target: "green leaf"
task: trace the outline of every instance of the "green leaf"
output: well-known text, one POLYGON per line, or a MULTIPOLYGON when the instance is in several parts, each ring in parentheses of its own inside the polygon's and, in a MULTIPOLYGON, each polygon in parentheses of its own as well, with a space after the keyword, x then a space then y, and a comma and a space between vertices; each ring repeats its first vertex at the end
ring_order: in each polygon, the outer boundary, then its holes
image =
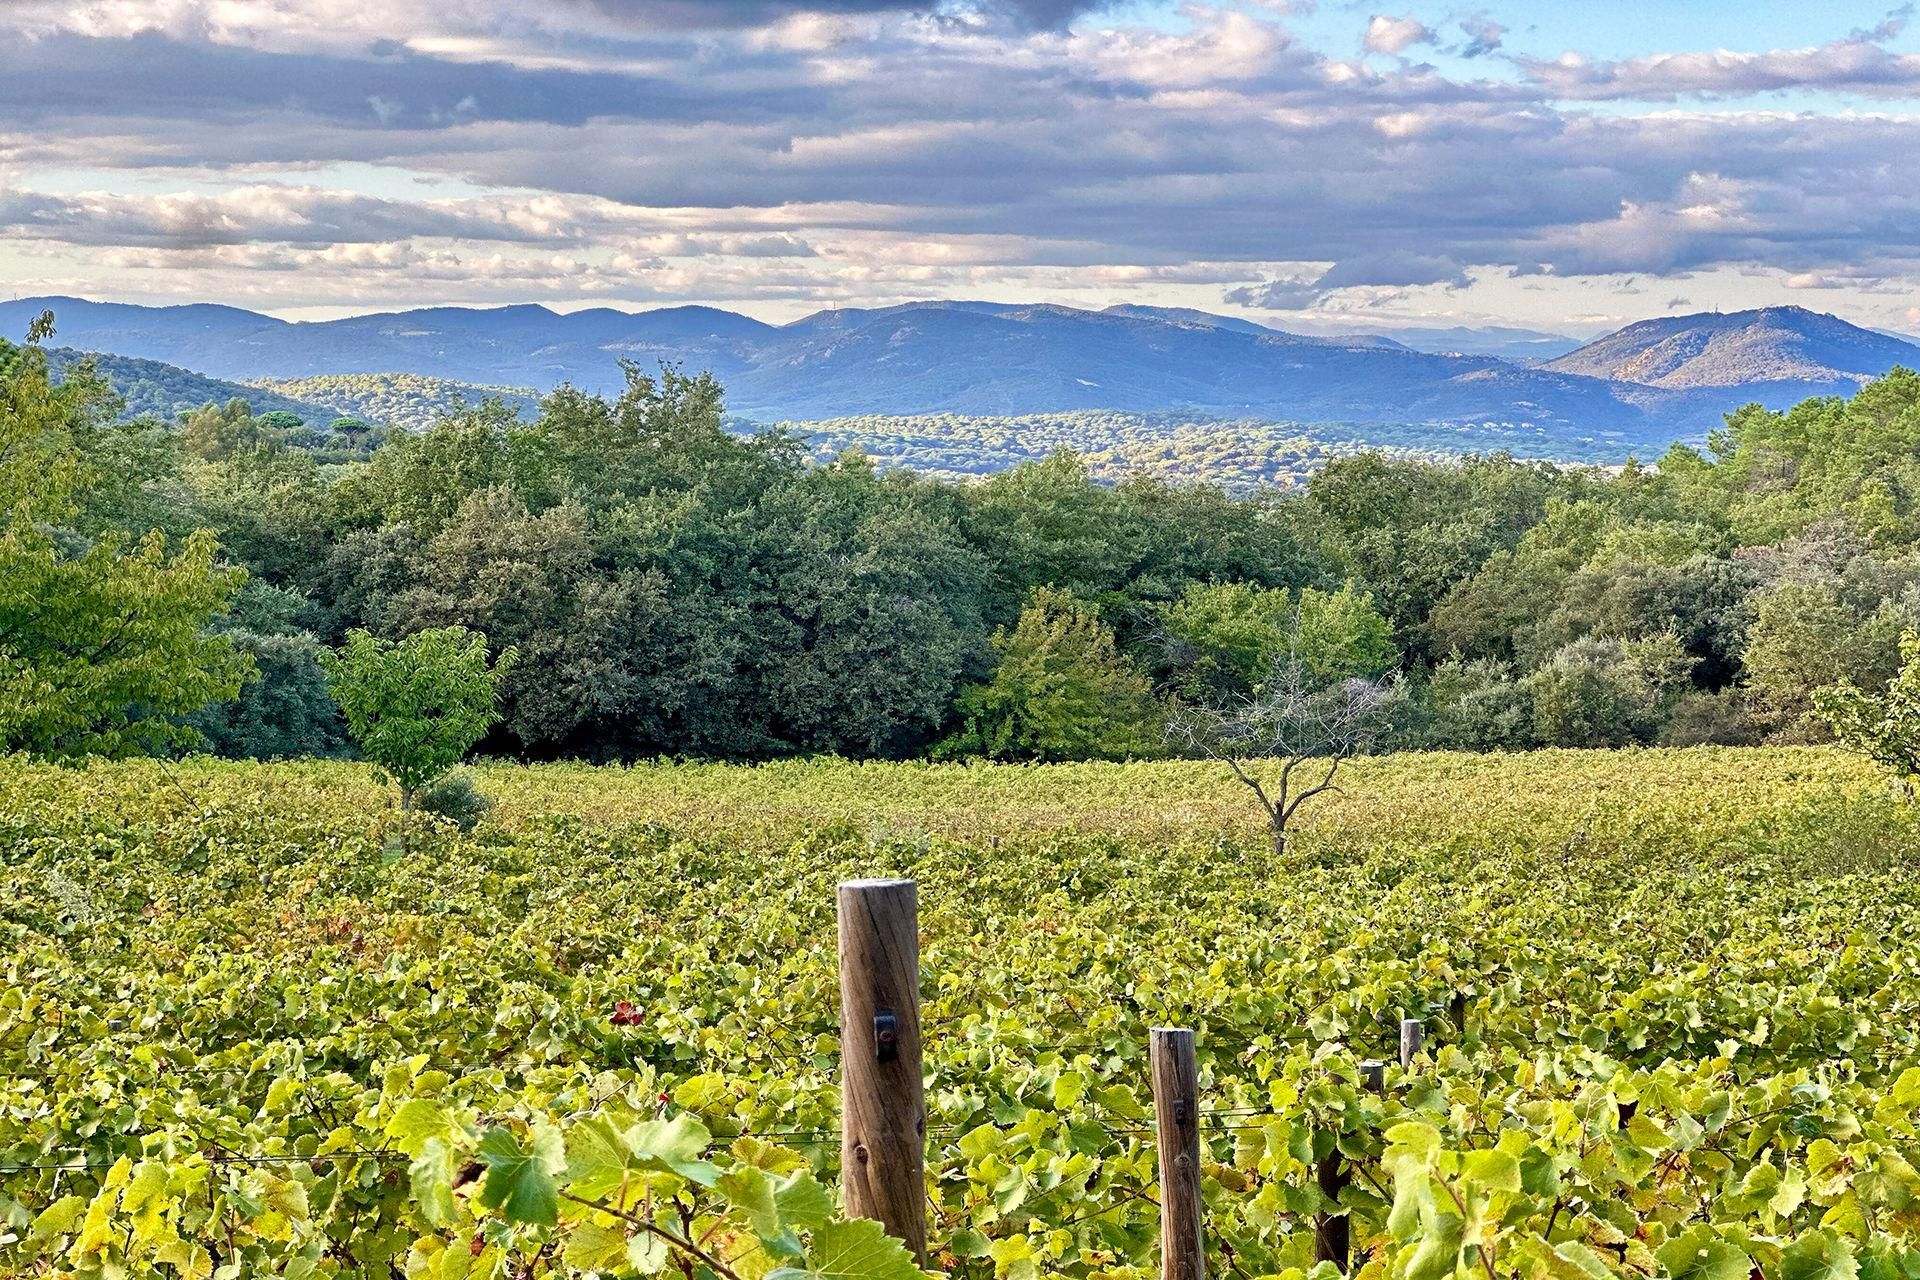
POLYGON ((386 1124, 385 1133, 401 1151, 410 1156, 418 1156, 429 1139, 447 1139, 452 1133, 452 1120, 443 1106, 429 1099, 413 1098, 402 1104, 386 1124))
POLYGON ((830 1192, 816 1180, 810 1170, 802 1169, 791 1175, 776 1189, 775 1198, 782 1223, 792 1228, 807 1229, 821 1225, 832 1217, 834 1206, 830 1192))
POLYGON ((1701 1224, 1670 1240, 1656 1251, 1656 1257, 1674 1280, 1746 1280, 1751 1271, 1751 1261, 1745 1251, 1719 1236, 1711 1227, 1701 1224))
POLYGON ((1507 1152, 1495 1149, 1469 1151, 1462 1156, 1462 1169, 1466 1177, 1482 1187, 1492 1190, 1519 1193, 1522 1189, 1520 1162, 1507 1152))
POLYGON ((409 1165, 412 1193, 424 1219, 434 1228, 445 1228, 456 1220, 457 1212, 452 1189, 453 1159, 450 1148, 440 1137, 425 1139, 419 1153, 409 1165))
POLYGON ((770 1273, 766 1280, 922 1280, 925 1276, 901 1241, 887 1235, 881 1224, 864 1218, 849 1221, 824 1224, 814 1231, 804 1267, 782 1267, 770 1273))
POLYGON ((719 1176, 716 1167, 700 1158, 711 1142, 710 1131, 694 1117, 683 1113, 671 1120, 642 1122, 629 1129, 624 1136, 629 1148, 645 1167, 672 1172, 702 1186, 713 1186, 719 1176))
POLYGON ((498 1127, 489 1131, 482 1139, 475 1152, 488 1169, 479 1197, 482 1206, 500 1211, 510 1222, 553 1226, 557 1220, 558 1202, 557 1188, 550 1166, 555 1154, 550 1148, 558 1145, 557 1134, 549 1143, 537 1129, 533 1149, 524 1151, 511 1131, 498 1127))
POLYGON ((1786 1248, 1782 1256, 1780 1267, 1780 1280, 1856 1280, 1857 1265, 1850 1245, 1844 1240, 1826 1231, 1814 1231, 1805 1235, 1786 1248))

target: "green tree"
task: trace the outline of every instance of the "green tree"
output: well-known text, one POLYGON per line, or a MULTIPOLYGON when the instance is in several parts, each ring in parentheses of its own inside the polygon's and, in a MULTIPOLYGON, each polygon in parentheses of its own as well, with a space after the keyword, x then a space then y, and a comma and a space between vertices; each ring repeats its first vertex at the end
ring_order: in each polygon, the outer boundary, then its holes
POLYGON ((995 758, 1054 760, 1116 759, 1156 754, 1160 714, 1147 679, 1118 649, 1114 635, 1092 608, 1057 587, 1036 589, 1014 627, 997 631, 991 641, 1001 660, 990 682, 965 689, 957 702, 966 727, 942 746, 942 755, 980 754, 995 758))
POLYGON ((1890 599, 1869 603, 1849 600, 1837 582, 1786 582, 1758 595, 1742 656, 1750 694, 1777 734, 1788 738, 1823 737, 1824 721, 1813 715, 1815 690, 1841 682, 1869 688, 1887 681, 1898 670, 1900 635, 1913 621, 1911 612, 1890 599))
POLYGON ((394 782, 401 792, 404 840, 410 841, 410 815, 421 793, 458 763, 497 720, 496 697, 501 679, 511 667, 517 654, 508 648, 489 666, 486 636, 457 627, 420 631, 396 643, 377 638, 362 629, 351 632, 342 648, 319 656, 331 690, 363 755, 375 765, 381 780, 394 782))
POLYGON ((1864 692, 1847 679, 1814 693, 1814 705, 1844 746, 1868 756, 1889 769, 1899 790, 1911 798, 1920 775, 1920 635, 1909 629, 1900 639, 1901 668, 1887 683, 1882 696, 1864 692))
POLYGON ((1439 662, 1427 684, 1425 742, 1434 747, 1480 752, 1524 749, 1534 742, 1532 700, 1528 685, 1515 677, 1511 664, 1489 659, 1455 659, 1439 662))
MULTIPOLYGON (((95 516, 140 487, 142 451, 118 447, 129 437, 112 424, 119 405, 110 388, 84 365, 71 368, 58 387, 50 382, 44 353, 32 342, 21 348, 0 340, 0 750, 22 750, 53 758, 135 754, 195 743, 198 736, 177 719, 215 699, 232 698, 251 668, 226 637, 207 632, 207 622, 227 609, 245 574, 216 564, 217 541, 211 530, 195 530, 176 546, 158 529, 137 537, 122 528, 98 527, 95 516)), ((48 316, 29 334, 34 340, 52 330, 48 316)))
POLYGON ((1532 693, 1534 732, 1543 743, 1565 747, 1614 747, 1652 741, 1679 691, 1685 687, 1693 661, 1672 636, 1663 636, 1641 642, 1586 638, 1565 646, 1527 680, 1532 693))
POLYGON ((1243 690, 1258 682, 1289 650, 1297 654, 1309 677, 1322 683, 1357 676, 1377 676, 1393 664, 1396 655, 1389 624, 1374 607, 1371 597, 1347 583, 1335 592, 1306 587, 1295 593, 1238 582, 1191 585, 1179 600, 1164 610, 1165 627, 1176 640, 1191 648, 1195 679, 1184 683, 1201 687, 1212 685, 1215 672, 1226 674, 1243 690))

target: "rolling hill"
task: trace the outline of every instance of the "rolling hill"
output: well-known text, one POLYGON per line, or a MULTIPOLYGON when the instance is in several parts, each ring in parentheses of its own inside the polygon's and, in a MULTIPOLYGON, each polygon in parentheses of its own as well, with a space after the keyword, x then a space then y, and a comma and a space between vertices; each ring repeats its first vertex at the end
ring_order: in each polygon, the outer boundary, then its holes
POLYGON ((152 415, 167 420, 210 404, 224 404, 236 398, 247 402, 253 413, 290 412, 301 418, 310 427, 321 429, 346 412, 326 397, 313 397, 288 389, 254 386, 208 377, 156 360, 78 351, 68 347, 48 350, 49 367, 59 377, 76 361, 89 358, 126 401, 124 416, 131 418, 152 415))
POLYGON ((427 428, 440 417, 491 398, 498 398, 526 417, 537 411, 537 397, 530 388, 476 385, 413 373, 323 375, 291 380, 264 380, 255 385, 268 392, 337 406, 341 412, 372 422, 414 430, 427 428))
POLYGON ((1678 390, 1717 388, 1788 390, 1796 396, 1848 393, 1897 364, 1920 368, 1920 345, 1799 307, 1776 307, 1722 314, 1710 313, 1650 320, 1628 326, 1543 365, 1546 370, 1678 390))

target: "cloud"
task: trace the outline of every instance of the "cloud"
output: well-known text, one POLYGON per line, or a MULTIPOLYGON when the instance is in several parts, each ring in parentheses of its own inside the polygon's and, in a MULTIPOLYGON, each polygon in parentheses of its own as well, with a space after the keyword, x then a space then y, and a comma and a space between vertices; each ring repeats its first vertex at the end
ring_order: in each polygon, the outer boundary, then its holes
POLYGON ((1407 250, 1390 249, 1360 254, 1337 261, 1315 284, 1323 290, 1361 286, 1416 286, 1443 284, 1453 287, 1464 287, 1469 283, 1463 265, 1454 258, 1407 250))
POLYGON ((1914 3, 1906 3, 1888 12, 1881 22, 1872 28, 1856 29, 1851 33, 1851 39, 1879 43, 1894 39, 1904 32, 1915 10, 1914 3))
POLYGON ((1666 101, 1701 95, 1736 97, 1793 89, 1847 91, 1882 97, 1904 97, 1920 94, 1920 55, 1891 53, 1869 38, 1860 35, 1813 47, 1745 54, 1721 50, 1708 53, 1660 54, 1599 63, 1574 53, 1549 61, 1520 58, 1519 65, 1530 83, 1560 99, 1666 101))
POLYGON ((1363 48, 1370 53, 1398 55, 1414 45, 1434 43, 1435 36, 1424 24, 1410 16, 1396 18, 1377 14, 1372 16, 1363 37, 1363 48))
POLYGON ((1229 289, 1223 296, 1225 302, 1250 308, 1279 311, 1299 311, 1309 309, 1319 304, 1326 295, 1326 291, 1307 281, 1282 279, 1258 282, 1229 289))
MULTIPOLYGON (((1755 110, 1722 102, 1756 84, 1863 85, 1897 98, 1910 60, 1862 38, 1796 51, 1516 63, 1520 74, 1461 79, 1399 56, 1435 35, 1414 19, 1375 18, 1368 48, 1395 58, 1341 60, 1309 47, 1276 11, 1194 5, 1175 29, 1103 18, 1068 28, 968 8, 713 7, 692 26, 648 25, 653 7, 557 0, 533 12, 490 0, 455 6, 388 0, 380 8, 337 0, 96 0, 84 6, 24 0, 0 19, 0 278, 9 289, 349 302, 593 298, 856 304, 919 296, 1076 297, 1094 289, 1185 290, 1182 299, 1284 310, 1375 305, 1400 292, 1431 300, 1520 275, 1543 288, 1724 270, 1831 280, 1850 295, 1920 278, 1920 170, 1901 164, 1920 128, 1912 113, 1755 110), (1592 109, 1587 99, 1666 103, 1660 110, 1592 109)), ((1475 15, 1451 51, 1487 58, 1505 34, 1475 15)))
POLYGON ((1489 55, 1501 49, 1507 29, 1504 25, 1484 15, 1476 15, 1459 23, 1459 28, 1466 37, 1466 42, 1458 49, 1459 56, 1470 59, 1489 55))

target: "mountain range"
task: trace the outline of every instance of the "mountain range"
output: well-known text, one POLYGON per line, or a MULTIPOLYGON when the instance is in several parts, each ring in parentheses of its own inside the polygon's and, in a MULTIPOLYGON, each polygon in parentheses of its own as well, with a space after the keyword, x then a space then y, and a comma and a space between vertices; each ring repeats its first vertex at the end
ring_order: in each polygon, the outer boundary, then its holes
POLYGON ((932 301, 877 309, 830 309, 778 327, 726 310, 691 305, 631 313, 603 307, 563 314, 532 305, 485 309, 445 307, 295 323, 232 307, 204 304, 156 308, 54 297, 0 302, 0 334, 18 334, 42 309, 54 311, 62 345, 171 364, 234 382, 398 372, 465 383, 550 388, 565 381, 595 392, 618 389, 621 360, 710 370, 725 383, 730 411, 753 420, 807 421, 875 414, 1007 415, 1092 409, 1325 423, 1527 423, 1649 442, 1703 434, 1731 409, 1754 399, 1778 407, 1809 395, 1848 391, 1899 363, 1920 367, 1920 345, 1793 306, 1646 320, 1567 352, 1554 335, 1507 329, 1486 335, 1489 345, 1535 353, 1516 359, 1435 346, 1476 331, 1410 330, 1405 341, 1386 335, 1307 336, 1196 310, 1129 305, 1094 311, 1051 305, 932 301))

